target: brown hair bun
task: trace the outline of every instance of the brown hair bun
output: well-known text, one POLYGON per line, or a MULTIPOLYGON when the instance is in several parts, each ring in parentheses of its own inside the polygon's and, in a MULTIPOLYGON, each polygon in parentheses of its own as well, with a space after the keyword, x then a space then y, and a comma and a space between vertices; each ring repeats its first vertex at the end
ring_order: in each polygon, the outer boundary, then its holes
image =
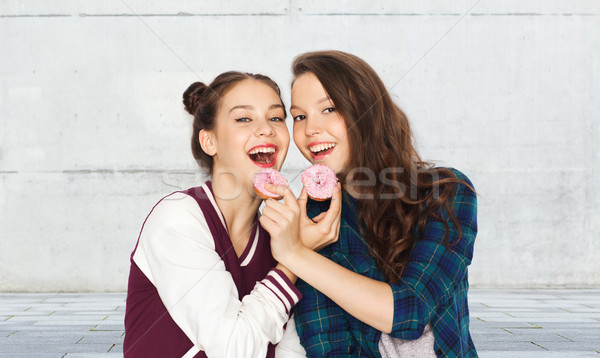
POLYGON ((183 94, 183 103, 185 107, 186 111, 192 115, 196 115, 195 114, 198 108, 202 101, 202 98, 208 87, 207 85, 201 82, 194 82, 187 88, 183 94))

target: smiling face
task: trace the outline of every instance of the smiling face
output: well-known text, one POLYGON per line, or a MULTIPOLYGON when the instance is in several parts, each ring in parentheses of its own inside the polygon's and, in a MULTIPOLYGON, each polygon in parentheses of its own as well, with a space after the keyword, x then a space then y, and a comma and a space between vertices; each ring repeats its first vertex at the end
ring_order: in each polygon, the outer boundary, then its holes
POLYGON ((201 131, 200 136, 200 141, 208 154, 212 155, 214 160, 213 171, 215 175, 227 173, 242 177, 246 181, 263 168, 269 168, 280 169, 286 156, 290 140, 288 130, 286 125, 284 108, 277 93, 267 85, 257 80, 250 79, 239 82, 222 97, 217 117, 215 127, 212 131, 201 131))
POLYGON ((345 120, 335 111, 335 106, 327 94, 321 83, 313 73, 308 72, 296 77, 292 89, 292 103, 290 111, 294 120, 293 131, 294 141, 301 152, 311 163, 324 164, 333 169, 336 174, 341 172, 348 163, 349 153, 349 146, 345 120))

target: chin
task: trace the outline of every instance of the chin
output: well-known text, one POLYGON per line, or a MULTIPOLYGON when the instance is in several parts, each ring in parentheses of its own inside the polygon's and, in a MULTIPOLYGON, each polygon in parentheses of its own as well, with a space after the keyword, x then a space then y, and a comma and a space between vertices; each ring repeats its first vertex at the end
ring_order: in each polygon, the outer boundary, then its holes
POLYGON ((339 165, 340 161, 334 158, 327 158, 327 160, 317 164, 322 164, 327 166, 331 168, 337 176, 343 169, 343 167, 339 165))
POLYGON ((302 154, 307 161, 308 161, 312 164, 316 164, 316 163, 311 154, 310 153, 306 153, 302 152, 302 154))

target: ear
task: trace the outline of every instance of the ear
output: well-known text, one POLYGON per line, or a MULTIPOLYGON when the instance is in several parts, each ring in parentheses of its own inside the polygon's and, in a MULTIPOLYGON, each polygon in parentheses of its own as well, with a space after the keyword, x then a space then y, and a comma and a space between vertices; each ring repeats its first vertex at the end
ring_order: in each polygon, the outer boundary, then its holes
POLYGON ((213 133, 210 131, 205 130, 201 130, 199 133, 199 142, 204 152, 213 157, 216 153, 216 147, 215 143, 213 139, 213 133))

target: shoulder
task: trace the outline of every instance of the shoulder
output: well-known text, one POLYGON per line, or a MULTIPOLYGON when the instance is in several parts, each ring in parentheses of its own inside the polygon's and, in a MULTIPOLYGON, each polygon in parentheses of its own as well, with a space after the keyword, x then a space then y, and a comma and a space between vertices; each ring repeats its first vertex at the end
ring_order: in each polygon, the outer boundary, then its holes
POLYGON ((175 192, 162 198, 152 209, 142 225, 136 246, 132 254, 132 260, 136 262, 142 272, 154 283, 152 267, 163 267, 164 262, 182 262, 193 253, 203 252, 212 253, 214 249, 214 242, 205 218, 202 212, 194 198, 182 192, 175 192))
POLYGON ((211 237, 207 221, 200 207, 195 199, 184 192, 175 192, 162 198, 154 207, 148 215, 142 227, 140 235, 140 242, 154 243, 155 244, 159 241, 170 240, 186 237, 201 240, 211 237))
MULTIPOLYGON (((466 174, 455 168, 449 167, 436 167, 436 169, 446 171, 448 172, 462 182, 460 184, 459 182, 459 187, 470 188, 474 189, 474 186, 472 182, 466 174)), ((447 177, 443 172, 441 175, 441 179, 445 179, 447 177)))
POLYGON ((474 185, 467 175, 457 169, 450 167, 435 167, 438 171, 440 180, 449 179, 457 179, 458 182, 454 181, 441 185, 452 185, 454 189, 452 195, 454 204, 460 204, 466 201, 467 202, 476 203, 476 193, 474 185))
POLYGON ((174 192, 162 198, 153 208, 148 216, 146 225, 150 219, 153 222, 159 222, 167 225, 184 223, 188 221, 205 221, 203 214, 198 204, 194 198, 183 192, 174 192))
POLYGON ((452 208, 457 220, 464 226, 471 227, 476 233, 477 229, 477 195, 472 181, 462 172, 454 168, 446 168, 460 181, 454 184, 454 189, 450 200, 452 208))
POLYGON ((433 187, 429 190, 433 192, 432 202, 435 202, 440 196, 444 196, 444 205, 435 210, 438 216, 446 219, 450 218, 448 208, 452 211, 459 223, 476 228, 477 206, 477 195, 473 184, 466 174, 454 168, 448 167, 434 167, 435 170, 433 187), (435 181, 440 181, 439 185, 435 185, 435 181), (447 193, 450 187, 452 192, 447 193))

